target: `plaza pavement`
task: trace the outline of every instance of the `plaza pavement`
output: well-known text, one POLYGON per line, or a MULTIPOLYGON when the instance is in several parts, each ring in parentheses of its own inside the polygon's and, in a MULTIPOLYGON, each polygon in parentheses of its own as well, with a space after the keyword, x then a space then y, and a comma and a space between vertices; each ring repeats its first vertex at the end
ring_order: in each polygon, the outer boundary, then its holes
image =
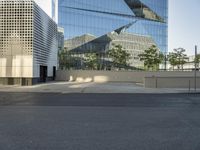
MULTIPOLYGON (((6 86, 0 85, 0 92, 28 92, 47 93, 185 93, 194 92, 194 88, 193 90, 192 88, 190 92, 189 89, 184 89, 164 88, 157 89, 153 88, 144 88, 142 84, 140 83, 135 83, 113 82, 103 83, 85 82, 47 82, 49 83, 40 84, 32 86, 6 86)), ((197 92, 200 92, 200 89, 198 89, 197 92)))

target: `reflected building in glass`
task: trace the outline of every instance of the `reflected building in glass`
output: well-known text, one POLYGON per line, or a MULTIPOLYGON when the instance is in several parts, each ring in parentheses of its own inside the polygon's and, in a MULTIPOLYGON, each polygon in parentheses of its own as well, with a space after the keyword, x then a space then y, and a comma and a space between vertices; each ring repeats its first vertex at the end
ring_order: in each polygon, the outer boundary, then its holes
POLYGON ((124 49, 130 52, 132 57, 131 64, 134 66, 140 66, 139 61, 138 54, 142 53, 146 49, 152 45, 157 45, 157 46, 161 52, 166 53, 168 48, 168 0, 72 0, 58 0, 58 26, 64 28, 65 42, 65 48, 69 51, 81 53, 85 53, 93 51, 98 52, 104 52, 111 48, 113 44, 118 44, 122 45, 124 49))

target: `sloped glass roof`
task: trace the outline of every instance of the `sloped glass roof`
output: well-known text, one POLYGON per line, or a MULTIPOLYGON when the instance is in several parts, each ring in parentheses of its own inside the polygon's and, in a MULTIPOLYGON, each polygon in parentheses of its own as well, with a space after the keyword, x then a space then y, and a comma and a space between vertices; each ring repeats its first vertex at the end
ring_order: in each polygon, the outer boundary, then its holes
POLYGON ((164 22, 164 18, 163 18, 157 13, 148 6, 147 4, 140 0, 124 0, 129 7, 133 12, 135 15, 135 16, 146 19, 154 21, 163 22, 164 22))

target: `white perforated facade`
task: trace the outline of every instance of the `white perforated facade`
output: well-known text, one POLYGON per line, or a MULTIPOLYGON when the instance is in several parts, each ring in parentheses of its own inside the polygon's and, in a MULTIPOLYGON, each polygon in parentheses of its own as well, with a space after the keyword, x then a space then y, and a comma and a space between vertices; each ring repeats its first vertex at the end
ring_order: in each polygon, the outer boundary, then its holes
MULTIPOLYGON (((30 79, 26 81, 28 82, 32 82, 32 79, 36 82, 40 80, 41 76, 41 66, 45 66, 47 72, 46 77, 53 77, 53 67, 55 68, 57 65, 57 26, 55 22, 32 0, 0 0, 0 79, 0 85, 2 81, 4 83, 3 78, 19 80, 13 82, 19 82, 23 79, 30 79)), ((32 84, 28 83, 26 84, 32 84)))

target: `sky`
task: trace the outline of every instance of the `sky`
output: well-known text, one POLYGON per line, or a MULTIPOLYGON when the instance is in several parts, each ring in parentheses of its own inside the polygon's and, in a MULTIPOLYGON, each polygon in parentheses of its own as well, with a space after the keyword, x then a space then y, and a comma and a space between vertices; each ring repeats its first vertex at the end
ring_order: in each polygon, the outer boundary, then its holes
POLYGON ((169 0, 169 51, 171 51, 175 48, 177 48, 182 47, 186 49, 187 54, 192 55, 194 54, 194 48, 196 44, 198 47, 198 51, 200 54, 200 8, 199 10, 200 4, 200 0, 169 0))

